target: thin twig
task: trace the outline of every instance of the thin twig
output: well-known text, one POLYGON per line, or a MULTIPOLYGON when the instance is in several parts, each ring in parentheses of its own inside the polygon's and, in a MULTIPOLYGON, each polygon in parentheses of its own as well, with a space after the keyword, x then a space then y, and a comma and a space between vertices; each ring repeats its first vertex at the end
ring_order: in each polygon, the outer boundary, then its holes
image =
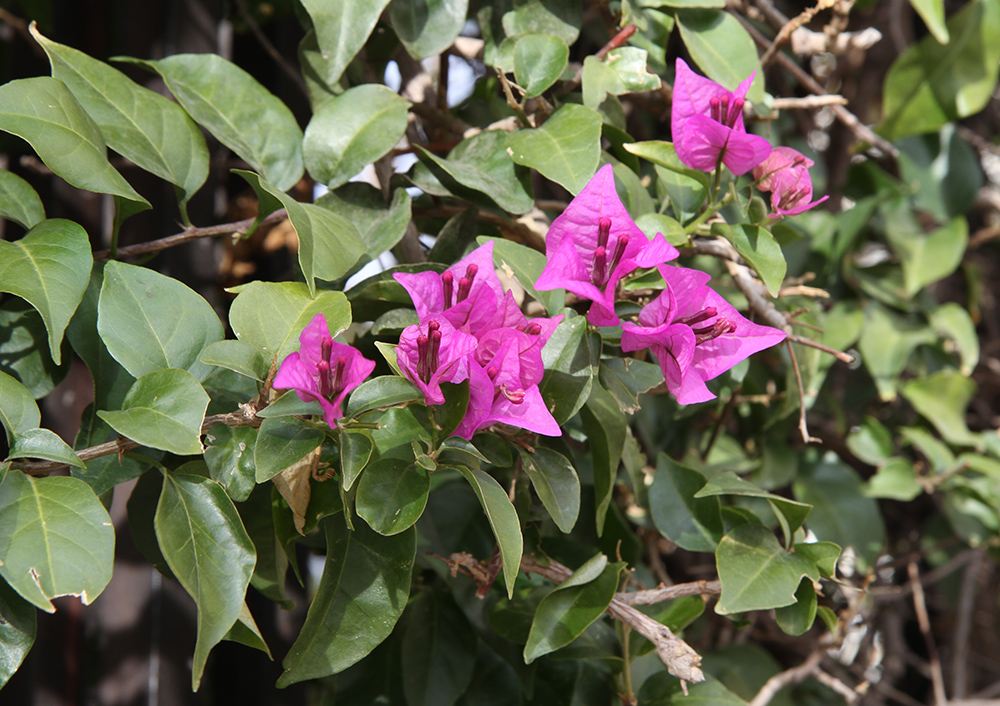
POLYGON ((616 594, 615 598, 624 604, 633 606, 640 605, 652 605, 681 597, 697 595, 721 595, 721 583, 717 580, 710 581, 700 580, 692 582, 630 592, 620 592, 616 594))
POLYGON ((786 22, 779 31, 775 38, 767 48, 760 61, 762 67, 766 67, 781 47, 789 38, 793 31, 811 21, 814 16, 820 12, 833 6, 838 0, 820 0, 815 7, 806 9, 796 17, 786 22))
POLYGON ((244 0, 235 0, 239 12, 257 41, 265 51, 308 100, 309 95, 307 87, 300 73, 284 58, 267 37, 246 7, 244 0))
POLYGON ((818 442, 821 440, 810 436, 808 431, 805 393, 800 370, 791 340, 786 339, 786 344, 792 363, 800 399, 799 430, 805 443, 818 442))
POLYGON ((844 698, 846 702, 852 704, 857 701, 860 697, 859 693, 840 680, 821 669, 817 668, 812 675, 812 677, 837 693, 844 698))
MULTIPOLYGON (((214 226, 190 228, 180 233, 144 243, 137 244, 118 248, 116 257, 120 258, 158 252, 201 238, 220 235, 243 234, 254 222, 256 218, 249 218, 238 221, 214 226)), ((269 225, 285 219, 287 215, 284 209, 279 209, 261 220, 260 225, 269 225)), ((108 259, 112 256, 110 250, 102 250, 94 253, 94 260, 108 259)))
POLYGON ((773 102, 773 109, 777 111, 788 110, 815 109, 833 105, 847 105, 848 101, 844 96, 837 94, 827 94, 825 95, 814 95, 799 97, 783 97, 775 98, 773 102))
POLYGON ((979 582, 979 572, 983 557, 982 550, 976 548, 963 573, 957 610, 957 616, 953 642, 952 671, 952 695, 957 699, 962 699, 969 695, 968 668, 968 660, 971 634, 973 622, 973 614, 976 609, 976 594, 979 582))
POLYGON ((936 706, 947 706, 948 702, 944 686, 943 675, 935 641, 931 632, 931 627, 927 610, 925 596, 920 580, 919 571, 916 562, 911 561, 908 565, 908 572, 913 589, 913 601, 919 627, 924 638, 928 655, 928 661, 936 706))
MULTIPOLYGON (((263 420, 255 416, 257 408, 251 405, 241 405, 241 411, 214 415, 204 418, 200 433, 205 434, 213 426, 220 423, 232 427, 252 426, 258 428, 263 420)), ((86 462, 101 457, 121 453, 143 445, 138 442, 119 436, 114 440, 75 452, 82 462, 86 462)), ((18 469, 29 475, 36 476, 43 476, 69 466, 65 463, 50 461, 24 461, 14 460, 11 465, 11 469, 18 469)))
POLYGON ((799 683, 814 675, 818 669, 819 664, 823 656, 823 650, 818 650, 810 655, 803 664, 779 673, 768 679, 753 700, 749 702, 747 706, 765 706, 773 699, 777 692, 786 686, 799 683))

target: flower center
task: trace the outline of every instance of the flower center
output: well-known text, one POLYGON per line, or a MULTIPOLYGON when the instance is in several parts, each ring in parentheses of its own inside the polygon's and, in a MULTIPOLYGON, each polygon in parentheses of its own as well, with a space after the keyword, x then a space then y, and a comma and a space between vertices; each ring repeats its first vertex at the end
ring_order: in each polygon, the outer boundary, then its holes
POLYGON ((594 285, 600 288, 606 285, 611 275, 620 262, 629 241, 629 235, 621 234, 617 239, 613 254, 609 261, 607 246, 600 243, 595 251, 592 266, 592 281, 594 285))
POLYGON ((717 122, 731 128, 735 128, 737 119, 741 114, 745 100, 734 96, 724 95, 720 97, 712 97, 710 100, 710 117, 717 122))
POLYGON ((442 335, 438 321, 429 321, 428 326, 428 335, 421 334, 417 338, 418 359, 417 364, 417 375, 423 382, 428 383, 439 366, 439 354, 442 335))
MULTIPOLYGON (((522 404, 526 393, 523 389, 511 390, 506 383, 502 383, 495 389, 494 402, 502 396, 514 404, 522 404)), ((491 380, 495 380, 500 370, 495 366, 490 365, 487 369, 487 373, 491 380)))
POLYGON ((792 188, 785 191, 780 195, 778 205, 781 209, 791 209, 806 197, 807 193, 807 187, 801 187, 799 188, 792 188))
POLYGON ((736 324, 723 317, 719 317, 715 322, 707 326, 696 328, 695 325, 706 321, 718 315, 717 309, 713 307, 706 307, 695 314, 675 320, 675 323, 690 326, 696 338, 696 346, 722 335, 735 332, 736 324))
POLYGON ((332 339, 328 336, 324 336, 320 341, 321 359, 317 364, 319 391, 324 398, 331 399, 342 390, 345 365, 345 359, 339 358, 331 370, 330 360, 332 353, 332 339))
POLYGON ((478 271, 478 265, 474 264, 469 264, 466 270, 465 276, 460 278, 458 281, 457 293, 455 289, 454 275, 448 270, 441 275, 443 292, 444 308, 447 309, 454 305, 467 299, 471 291, 472 285, 478 271))

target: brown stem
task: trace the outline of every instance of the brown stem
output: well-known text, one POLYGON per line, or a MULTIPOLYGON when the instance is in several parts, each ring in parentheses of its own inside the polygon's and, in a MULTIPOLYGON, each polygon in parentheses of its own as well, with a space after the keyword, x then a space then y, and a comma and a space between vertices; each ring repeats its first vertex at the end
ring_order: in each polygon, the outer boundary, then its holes
POLYGON ((798 683, 814 675, 823 656, 823 651, 819 650, 811 654, 804 663, 798 666, 784 671, 771 677, 764 685, 748 706, 765 706, 772 700, 779 690, 786 686, 798 683))
POLYGON ((916 562, 910 562, 907 568, 913 590, 913 601, 919 627, 925 641, 935 701, 936 706, 946 706, 948 701, 944 686, 943 675, 937 648, 932 635, 930 622, 927 610, 923 587, 920 581, 919 571, 916 562))

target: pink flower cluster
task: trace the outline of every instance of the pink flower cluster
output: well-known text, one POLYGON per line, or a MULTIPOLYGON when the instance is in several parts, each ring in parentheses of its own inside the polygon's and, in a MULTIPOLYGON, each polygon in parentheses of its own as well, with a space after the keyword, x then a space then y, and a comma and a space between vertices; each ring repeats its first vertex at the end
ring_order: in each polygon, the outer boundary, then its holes
POLYGON ((825 201, 827 196, 811 202, 813 188, 808 169, 815 163, 790 147, 772 148, 764 138, 746 132, 743 119, 743 106, 756 72, 740 83, 735 92, 730 92, 720 85, 693 72, 683 60, 677 58, 671 118, 671 129, 677 156, 686 166, 710 173, 723 165, 739 176, 752 170, 758 189, 771 192, 772 218, 801 213, 825 201))
POLYGON ((402 373, 423 392, 429 405, 442 404, 445 400, 441 387, 442 382, 458 383, 468 380, 470 396, 466 414, 454 433, 469 440, 479 430, 499 422, 545 435, 558 436, 562 432, 545 404, 538 387, 544 373, 541 351, 563 316, 528 319, 520 310, 510 291, 504 292, 493 265, 493 241, 480 247, 441 274, 426 272, 412 274, 398 273, 393 276, 410 293, 420 322, 403 330, 397 350, 397 363, 402 373))

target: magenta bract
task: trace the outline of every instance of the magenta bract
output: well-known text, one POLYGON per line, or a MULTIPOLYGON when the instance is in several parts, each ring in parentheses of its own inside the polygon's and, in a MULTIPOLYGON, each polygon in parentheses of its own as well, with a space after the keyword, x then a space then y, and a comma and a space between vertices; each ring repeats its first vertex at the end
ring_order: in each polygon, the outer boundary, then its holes
POLYGON ((775 148, 767 158, 753 169, 753 177, 758 180, 758 188, 762 191, 770 191, 772 206, 775 212, 772 218, 782 215, 795 215, 810 209, 828 199, 828 195, 811 202, 813 188, 809 170, 815 162, 790 147, 779 146, 775 148))

